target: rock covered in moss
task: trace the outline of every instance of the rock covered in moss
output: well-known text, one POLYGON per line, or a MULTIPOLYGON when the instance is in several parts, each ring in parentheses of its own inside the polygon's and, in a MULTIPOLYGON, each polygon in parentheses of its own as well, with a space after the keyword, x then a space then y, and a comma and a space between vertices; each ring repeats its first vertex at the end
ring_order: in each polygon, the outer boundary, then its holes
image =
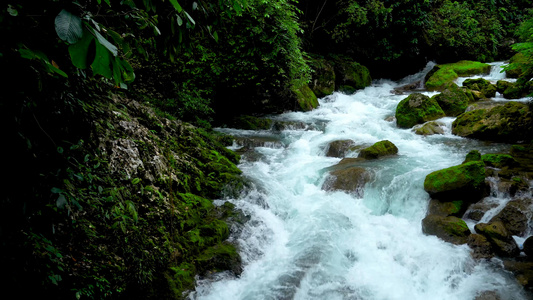
POLYGON ((253 116, 247 115, 242 115, 232 119, 232 120, 228 121, 228 125, 234 128, 242 129, 247 130, 267 130, 271 129, 273 125, 273 121, 271 119, 253 116))
POLYGON ((306 111, 310 111, 318 107, 319 104, 316 96, 307 84, 305 84, 299 87, 293 87, 291 90, 296 100, 295 110, 306 111))
POLYGON ((462 219, 452 216, 427 215, 422 221, 422 231, 426 234, 430 235, 434 235, 447 242, 455 244, 465 244, 467 241, 467 239, 471 232, 466 224, 462 219))
POLYGON ((521 67, 521 65, 526 65, 528 62, 526 57, 521 53, 516 53, 509 61, 510 64, 516 64, 514 68, 510 69, 512 68, 507 67, 505 71, 506 75, 506 77, 511 78, 519 78, 522 73, 524 73, 524 71, 521 67))
POLYGON ((460 200, 454 201, 440 201, 436 199, 431 199, 429 203, 428 210, 428 214, 443 216, 455 216, 460 217, 465 211, 467 207, 464 202, 460 200))
POLYGON ((336 77, 334 68, 332 63, 323 58, 314 58, 310 60, 310 64, 314 71, 312 74, 311 82, 308 84, 317 97, 321 98, 331 94, 335 91, 335 83, 336 77))
POLYGON ((394 155, 398 153, 398 148, 391 142, 387 140, 383 140, 383 141, 378 142, 367 148, 361 150, 358 156, 359 158, 370 159, 376 159, 381 157, 386 156, 394 155))
POLYGON ((469 99, 465 92, 455 84, 451 83, 445 88, 443 92, 434 96, 434 98, 447 116, 456 116, 464 112, 468 106, 469 99))
POLYGON ((471 202, 475 202, 486 195, 485 171, 484 164, 478 161, 474 161, 433 172, 426 176, 424 183, 424 189, 429 193, 432 198, 447 201, 453 201, 461 199, 471 202))
POLYGON ((340 158, 344 157, 347 152, 354 146, 355 142, 352 140, 339 140, 328 143, 326 155, 328 157, 340 157, 340 158))
POLYGON ((364 88, 370 85, 372 80, 370 74, 369 70, 364 66, 346 57, 338 56, 334 58, 335 80, 335 84, 338 90, 342 92, 349 93, 353 93, 355 90, 364 88))
POLYGON ((502 168, 506 166, 509 167, 515 166, 517 163, 516 161, 511 155, 507 154, 483 154, 485 155, 481 156, 481 160, 485 163, 486 166, 498 168, 502 168))
POLYGON ((519 258, 514 258, 510 259, 503 259, 503 265, 506 271, 511 272, 515 277, 520 285, 521 285, 527 290, 532 293, 533 289, 533 261, 526 260, 519 258))
POLYGON ((497 93, 498 92, 502 94, 504 93, 506 89, 513 86, 513 83, 508 81, 502 80, 498 80, 496 84, 497 93))
POLYGON ((431 91, 438 90, 444 90, 446 87, 460 76, 469 76, 479 74, 489 74, 491 66, 487 64, 482 63, 473 61, 468 61, 464 60, 456 63, 437 65, 426 75, 425 82, 426 88, 431 91))
POLYGON ((479 151, 477 150, 471 150, 466 156, 464 162, 463 160, 463 164, 466 163, 473 161, 481 161, 481 155, 479 151))
POLYGON ((513 238, 509 232, 501 221, 495 221, 497 222, 485 223, 479 223, 475 225, 475 229, 477 233, 482 235, 486 237, 491 244, 493 249, 498 255, 508 257, 514 257, 519 255, 520 251, 518 246, 513 238))
POLYGON ((425 136, 439 134, 444 134, 444 130, 441 126, 443 124, 438 122, 433 121, 427 122, 420 126, 414 126, 415 134, 419 135, 423 135, 425 136))
POLYGON ((463 86, 466 87, 471 90, 480 92, 482 98, 490 98, 495 97, 495 94, 497 90, 497 87, 489 82, 489 81, 482 78, 478 78, 474 79, 467 79, 463 82, 463 86))
POLYGON ((480 109, 467 112, 459 116, 452 124, 452 133, 459 136, 491 141, 508 142, 512 143, 530 140, 532 136, 533 122, 532 115, 527 104, 516 102, 509 102, 504 105, 494 107, 490 109, 480 109))
POLYGON ((444 112, 438 104, 436 100, 432 99, 425 95, 418 93, 413 93, 399 103, 397 107, 395 116, 397 120, 398 127, 403 128, 410 128, 417 124, 420 124, 437 119, 445 116, 444 112))

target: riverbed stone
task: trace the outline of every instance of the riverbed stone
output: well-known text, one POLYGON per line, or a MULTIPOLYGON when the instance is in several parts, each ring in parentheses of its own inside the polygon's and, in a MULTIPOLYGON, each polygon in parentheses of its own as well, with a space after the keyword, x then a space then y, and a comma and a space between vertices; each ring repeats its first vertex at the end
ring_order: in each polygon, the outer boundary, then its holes
POLYGON ((430 195, 434 199, 438 199, 442 201, 447 201, 464 200, 472 203, 477 201, 487 195, 487 186, 485 182, 485 168, 483 163, 478 161, 474 161, 433 172, 427 175, 424 182, 424 188, 430 195))
POLYGON ((513 274, 517 280, 519 284, 523 286, 527 290, 532 293, 533 289, 533 261, 531 261, 519 258, 513 259, 503 259, 503 265, 505 269, 513 274))
POLYGON ((472 234, 468 237, 467 242, 468 245, 471 249, 471 256, 475 259, 489 259, 495 256, 494 252, 491 244, 485 236, 478 234, 472 234))
POLYGON ((462 200, 454 201, 440 201, 436 199, 431 199, 428 206, 428 214, 436 215, 441 216, 455 216, 459 217, 466 211, 466 206, 462 200))
POLYGON ((497 291, 484 291, 480 293, 479 293, 474 300, 502 300, 501 296, 500 295, 497 291))
POLYGON ((523 250, 526 255, 531 259, 533 259, 533 236, 530 236, 524 241, 523 246, 523 250))
POLYGON ((441 127, 442 123, 434 121, 429 121, 431 122, 427 122, 420 126, 414 126, 415 134, 419 135, 423 135, 425 136, 439 134, 444 134, 444 129, 441 127))
POLYGON ((375 159, 386 156, 395 155, 398 153, 398 148, 391 142, 387 140, 383 140, 378 142, 367 148, 361 150, 358 156, 359 158, 370 159, 375 159))
POLYGON ((477 233, 482 235, 486 237, 489 242, 491 243, 492 247, 497 254, 504 257, 514 257, 519 255, 520 251, 518 246, 508 230, 505 228, 504 224, 500 221, 494 221, 496 222, 484 223, 480 223, 476 224, 474 228, 477 233))
POLYGON ((467 96, 464 91, 455 84, 451 82, 441 93, 434 96, 433 97, 437 102, 447 116, 451 116, 454 117, 464 112, 468 106, 469 100, 467 96))
POLYGON ((464 215, 465 218, 475 221, 480 221, 486 212, 498 206, 498 204, 493 202, 489 203, 486 203, 485 201, 481 201, 470 205, 464 215))
POLYGON ((435 99, 429 98, 428 96, 418 93, 413 93, 399 103, 397 107, 395 116, 396 116, 398 128, 410 128, 417 124, 420 124, 441 118, 446 115, 435 99))
POLYGON ((370 180, 370 174, 365 168, 352 166, 348 168, 332 171, 328 177, 323 184, 322 189, 328 191, 336 191, 341 190, 349 193, 361 198, 364 194, 364 187, 366 183, 370 180))
POLYGON ((429 214, 422 221, 422 229, 424 233, 430 235, 434 235, 447 242, 455 244, 463 244, 467 243, 467 239, 471 232, 466 224, 462 219, 452 216, 446 216, 446 217, 437 215, 429 214))
POLYGON ((533 200, 528 198, 520 199, 509 201, 503 209, 489 221, 491 223, 499 221, 504 225, 504 227, 508 230, 509 234, 517 236, 523 236, 528 230, 529 223, 531 222, 531 205, 533 204, 533 200))
POLYGON ((459 136, 484 140, 502 142, 514 143, 531 140, 533 129, 533 117, 527 104, 515 102, 511 102, 489 109, 478 109, 461 114, 452 124, 452 133, 459 136))
POLYGON ((331 142, 327 147, 326 157, 337 157, 341 158, 345 156, 348 151, 356 144, 353 140, 346 139, 348 140, 339 140, 331 142))
POLYGON ((466 87, 471 90, 480 92, 481 93, 481 97, 486 98, 490 98, 495 97, 495 92, 496 94, 497 89, 496 85, 491 84, 488 80, 481 78, 477 78, 475 79, 467 79, 463 82, 463 86, 466 87))

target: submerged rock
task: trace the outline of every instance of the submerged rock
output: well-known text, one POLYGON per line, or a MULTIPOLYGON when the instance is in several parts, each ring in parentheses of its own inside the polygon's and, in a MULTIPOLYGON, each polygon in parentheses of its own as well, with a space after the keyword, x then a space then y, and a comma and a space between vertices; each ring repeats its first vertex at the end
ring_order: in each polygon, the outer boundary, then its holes
POLYGON ((476 202, 487 194, 487 186, 485 182, 485 171, 484 164, 478 161, 474 161, 433 172, 427 175, 424 182, 424 189, 429 193, 432 198, 447 201, 464 200, 470 202, 476 202))
POLYGON ((513 143, 517 142, 530 140, 533 132, 533 117, 527 104, 515 102, 509 102, 502 106, 498 106, 491 109, 482 109, 470 111, 458 116, 452 125, 452 133, 459 136, 484 140, 503 142, 509 142, 513 143))
POLYGON ((466 224, 462 219, 452 216, 447 216, 447 217, 435 215, 427 215, 422 221, 422 230, 425 234, 434 235, 447 242, 455 244, 463 244, 467 243, 467 239, 471 232, 466 224))
POLYGON ((334 191, 341 190, 353 194, 358 197, 362 197, 364 193, 364 187, 366 183, 370 180, 370 173, 365 169, 361 167, 348 167, 350 168, 336 170, 331 172, 329 176, 323 184, 322 189, 329 191, 334 191))
POLYGON ((492 246, 493 249, 498 255, 506 257, 514 257, 519 255, 520 251, 518 246, 508 230, 507 230, 504 225, 500 220, 495 222, 485 223, 479 223, 475 225, 475 231, 480 234, 486 237, 492 246))
POLYGON ((386 156, 394 155, 398 153, 398 148, 391 142, 387 140, 382 141, 378 142, 367 148, 361 150, 358 156, 359 158, 370 159, 375 159, 386 156))
POLYGON ((403 128, 410 128, 417 124, 420 124, 437 119, 445 116, 444 112, 438 104, 437 101, 419 93, 415 93, 410 95, 399 103, 397 107, 395 116, 397 120, 398 127, 403 128))
POLYGON ((326 156, 329 157, 337 157, 341 158, 345 156, 348 151, 354 146, 355 142, 352 140, 338 140, 330 143, 327 148, 326 156))
POLYGON ((447 116, 455 117, 464 112, 467 108, 469 103, 469 99, 463 90, 456 85, 457 84, 452 83, 446 87, 446 89, 442 93, 438 94, 433 97, 437 102, 447 116))

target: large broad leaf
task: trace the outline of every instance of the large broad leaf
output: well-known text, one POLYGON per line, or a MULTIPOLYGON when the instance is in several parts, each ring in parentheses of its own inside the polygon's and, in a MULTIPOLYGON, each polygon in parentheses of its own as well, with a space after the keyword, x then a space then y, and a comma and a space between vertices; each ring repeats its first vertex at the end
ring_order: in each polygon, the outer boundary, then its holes
POLYGON ((88 31, 84 29, 82 38, 76 43, 68 47, 68 49, 73 65, 81 69, 85 69, 89 66, 90 62, 88 60, 89 49, 92 41, 94 40, 94 36, 88 31))
POLYGON ((170 2, 174 7, 175 9, 179 14, 182 10, 182 8, 177 1, 178 0, 170 0, 170 2))
POLYGON ((92 30, 92 31, 94 35, 97 39, 99 44, 100 44, 110 51, 113 55, 113 56, 117 56, 118 52, 118 48, 114 45, 112 44, 106 39, 97 31, 93 29, 92 30))
POLYGON ((95 59, 91 65, 94 75, 99 74, 107 78, 112 78, 113 74, 112 72, 111 59, 110 52, 103 45, 99 43, 95 43, 96 47, 96 52, 95 59))
POLYGON ((82 23, 80 18, 63 9, 55 18, 55 28, 56 32, 61 39, 71 44, 75 43, 82 38, 83 32, 82 23))

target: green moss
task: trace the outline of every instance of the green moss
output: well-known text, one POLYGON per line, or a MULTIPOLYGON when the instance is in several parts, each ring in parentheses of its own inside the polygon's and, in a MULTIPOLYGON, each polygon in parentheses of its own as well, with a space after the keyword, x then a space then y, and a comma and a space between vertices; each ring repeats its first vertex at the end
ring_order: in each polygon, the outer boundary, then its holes
POLYGON ((455 200, 458 195, 461 199, 467 198, 471 195, 478 195, 482 193, 485 186, 485 170, 483 162, 478 161, 474 161, 433 172, 427 175, 424 182, 424 189, 433 197, 440 200, 446 200, 448 199, 455 200))
POLYGON ((490 65, 478 62, 472 61, 468 61, 464 60, 456 63, 438 65, 435 67, 436 71, 430 73, 428 78, 426 78, 426 88, 431 91, 436 90, 442 90, 446 88, 446 87, 460 76, 467 76, 486 73, 490 72, 490 65))
POLYGON ((236 273, 240 273, 240 257, 234 245, 229 243, 221 243, 209 248, 199 255, 196 261, 197 267, 200 274, 212 273, 213 272, 218 272, 226 270, 230 270, 236 273))
POLYGON ((302 85, 304 86, 298 88, 294 87, 293 86, 292 90, 296 98, 297 103, 301 111, 309 111, 314 109, 318 107, 319 104, 316 96, 313 92, 309 87, 308 85, 302 85))
POLYGON ((335 91, 335 74, 334 69, 332 64, 325 59, 321 58, 312 58, 310 61, 310 65, 314 71, 312 74, 312 79, 309 85, 311 89, 317 97, 324 97, 331 94, 335 91))
POLYGON ((506 166, 511 167, 517 165, 517 163, 515 159, 510 155, 506 154, 486 154, 481 157, 481 158, 483 162, 484 162, 486 166, 501 168, 506 166))
POLYGON ((396 109, 396 118, 398 127, 403 128, 410 128, 417 124, 425 123, 425 122, 437 119, 446 116, 435 99, 432 99, 422 94, 415 93, 410 95, 399 103, 396 109))
POLYGON ((333 56, 335 75, 336 80, 335 84, 338 89, 344 92, 348 93, 347 87, 351 87, 355 90, 364 88, 370 85, 372 80, 370 74, 369 70, 364 66, 358 63, 347 57, 343 56, 333 56))
POLYGON ((481 161, 481 155, 479 151, 477 150, 471 150, 466 156, 464 162, 463 160, 463 164, 466 163, 474 161, 481 161))
POLYGON ((272 128, 273 122, 271 119, 254 117, 255 116, 242 115, 230 121, 229 125, 236 128, 240 129, 249 130, 268 130, 272 128))
POLYGON ((451 82, 443 92, 439 94, 434 96, 434 98, 447 116, 456 116, 464 112, 468 106, 469 101, 468 97, 461 88, 460 88, 455 84, 451 82))
POLYGON ((358 157, 368 159, 376 159, 380 157, 397 154, 398 150, 398 148, 391 142, 387 140, 385 140, 376 143, 369 147, 364 149, 360 152, 358 157))

